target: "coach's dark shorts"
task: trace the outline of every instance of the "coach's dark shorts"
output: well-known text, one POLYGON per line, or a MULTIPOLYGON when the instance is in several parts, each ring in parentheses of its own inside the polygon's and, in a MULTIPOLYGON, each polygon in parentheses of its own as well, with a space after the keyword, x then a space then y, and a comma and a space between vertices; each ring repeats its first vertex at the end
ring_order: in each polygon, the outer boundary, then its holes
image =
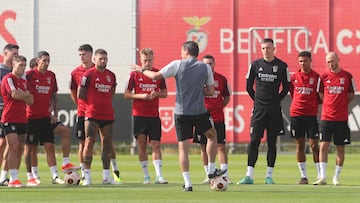
POLYGON ((159 117, 147 117, 137 116, 133 116, 133 133, 136 139, 138 134, 144 134, 149 137, 150 142, 151 140, 160 141, 161 139, 162 132, 161 131, 161 122, 159 117))
POLYGON ((29 119, 28 122, 28 134, 26 142, 28 144, 32 144, 36 145, 40 143, 42 146, 43 144, 44 143, 54 143, 54 135, 53 130, 62 122, 57 122, 53 124, 50 121, 52 120, 49 118, 42 118, 40 119, 29 119))
MULTIPOLYGON (((226 139, 225 124, 224 122, 216 122, 218 123, 214 123, 215 128, 217 133, 217 143, 221 144, 225 144, 226 143, 226 139)), ((195 129, 195 132, 193 140, 194 143, 206 144, 207 143, 207 139, 205 135, 203 134, 199 134, 197 131, 197 129, 195 129)))
POLYGON ((177 137, 177 141, 182 141, 193 138, 194 136, 194 128, 197 129, 198 133, 203 134, 208 130, 213 127, 214 127, 213 119, 212 118, 208 112, 205 113, 200 115, 179 115, 175 114, 174 116, 176 129, 177 137))
POLYGON ((321 120, 320 123, 320 141, 325 141, 330 142, 333 136, 334 144, 337 145, 343 145, 350 144, 351 142, 351 136, 350 129, 348 125, 347 121, 327 121, 321 120))
POLYGON ((291 137, 294 138, 298 138, 305 137, 305 136, 309 139, 319 139, 319 126, 318 121, 316 116, 294 116, 296 117, 291 117, 291 131, 290 129, 291 137))
POLYGON ((76 133, 76 137, 80 140, 85 140, 85 132, 84 121, 85 117, 83 116, 81 116, 77 118, 77 124, 76 133))
POLYGON ((284 127, 281 109, 280 105, 279 107, 273 108, 254 108, 252 114, 251 118, 250 133, 252 137, 254 136, 260 138, 264 137, 264 131, 266 128, 267 134, 267 136, 276 136, 284 134, 284 127))

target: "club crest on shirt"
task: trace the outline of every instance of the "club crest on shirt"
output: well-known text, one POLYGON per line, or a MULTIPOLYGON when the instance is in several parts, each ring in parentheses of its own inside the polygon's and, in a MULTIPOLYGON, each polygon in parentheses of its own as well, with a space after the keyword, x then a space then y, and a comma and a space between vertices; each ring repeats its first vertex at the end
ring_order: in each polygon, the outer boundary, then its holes
POLYGON ((107 75, 106 78, 107 82, 109 82, 110 84, 111 80, 111 79, 109 75, 107 75))
POLYGON ((51 78, 49 77, 46 78, 48 84, 51 84, 51 78))
POLYGON ((278 67, 279 66, 275 65, 273 67, 273 72, 277 72, 278 71, 278 67))
POLYGON ((311 77, 309 79, 309 84, 312 84, 310 85, 314 84, 315 79, 311 77))
POLYGON ((342 76, 339 80, 341 85, 344 85, 345 83, 345 78, 343 77, 342 76))
POLYGON ((174 115, 174 108, 172 107, 159 107, 159 116, 161 120, 162 124, 162 130, 165 132, 170 132, 172 128, 173 128, 175 123, 173 117, 174 119, 173 113, 174 115))

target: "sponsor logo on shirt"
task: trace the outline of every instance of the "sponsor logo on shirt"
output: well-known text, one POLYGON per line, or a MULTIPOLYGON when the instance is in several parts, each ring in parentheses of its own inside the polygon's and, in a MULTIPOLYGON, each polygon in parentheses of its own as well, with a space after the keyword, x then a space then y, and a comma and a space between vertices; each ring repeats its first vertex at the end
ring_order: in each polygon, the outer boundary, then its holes
POLYGON ((51 88, 49 87, 51 86, 36 85, 35 88, 38 93, 43 94, 48 94, 51 88))
POLYGON ((110 92, 111 86, 112 85, 107 85, 103 84, 95 83, 95 88, 96 88, 98 92, 110 92))

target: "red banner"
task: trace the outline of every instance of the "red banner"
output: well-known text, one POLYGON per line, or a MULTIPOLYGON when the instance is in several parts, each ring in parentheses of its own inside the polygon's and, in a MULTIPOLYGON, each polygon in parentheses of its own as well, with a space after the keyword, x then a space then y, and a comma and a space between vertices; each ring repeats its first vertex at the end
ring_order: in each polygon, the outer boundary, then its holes
MULTIPOLYGON (((276 44, 276 55, 288 63, 290 72, 298 70, 297 57, 298 52, 307 49, 313 53, 313 68, 320 73, 326 71, 325 55, 330 51, 336 51, 340 57, 340 66, 352 73, 357 84, 360 84, 359 78, 360 70, 357 66, 358 56, 360 52, 360 29, 357 24, 357 12, 360 7, 360 3, 349 0, 334 0, 330 6, 329 1, 321 0, 317 1, 307 0, 302 1, 300 5, 288 0, 275 0, 271 1, 259 0, 248 1, 244 0, 235 1, 217 0, 179 1, 145 0, 138 0, 138 48, 151 47, 155 53, 155 67, 161 68, 172 60, 180 58, 180 46, 184 41, 191 40, 198 42, 200 49, 199 59, 205 54, 212 54, 216 60, 215 70, 226 76, 233 91, 233 95, 230 103, 225 110, 228 142, 249 142, 249 130, 252 102, 246 92, 245 87, 245 76, 250 62, 261 56, 258 42, 265 37, 272 37, 276 44), (347 15, 342 15, 345 11, 347 15)), ((174 104, 175 84, 171 78, 167 83, 170 94, 169 98, 161 101, 161 110, 163 129, 163 141, 167 143, 176 143, 175 129, 173 123, 172 112, 174 104)))

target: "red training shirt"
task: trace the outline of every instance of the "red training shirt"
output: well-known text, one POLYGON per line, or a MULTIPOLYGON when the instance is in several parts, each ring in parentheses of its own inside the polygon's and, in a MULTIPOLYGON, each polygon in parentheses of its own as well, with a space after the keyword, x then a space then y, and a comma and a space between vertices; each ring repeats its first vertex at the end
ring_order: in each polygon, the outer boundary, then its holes
POLYGON ((292 102, 290 108, 290 117, 301 116, 317 116, 318 111, 319 101, 318 91, 320 83, 320 75, 312 69, 309 73, 300 72, 302 71, 300 70, 291 76, 290 90, 290 94, 292 98, 292 102))
POLYGON ((210 114, 215 122, 223 122, 224 120, 224 114, 223 110, 224 106, 224 97, 230 96, 230 92, 231 92, 227 83, 227 79, 222 75, 216 72, 214 72, 214 78, 215 86, 214 84, 215 92, 213 96, 206 96, 205 99, 205 105, 210 114))
MULTIPOLYGON (((158 80, 153 80, 136 71, 134 71, 130 73, 129 81, 128 79, 126 86, 127 90, 131 91, 134 90, 135 94, 142 94, 144 93, 149 94, 153 91, 157 91, 158 92, 163 89, 166 89, 166 84, 164 79, 158 80)), ((141 99, 137 99, 133 100, 132 114, 133 116, 154 117, 158 117, 159 115, 159 110, 158 112, 159 104, 159 98, 155 98, 150 101, 143 100, 141 99)), ((157 72, 159 70, 155 68, 152 68, 152 72, 153 71, 157 72)))
MULTIPOLYGON (((80 85, 80 81, 83 74, 88 70, 90 69, 86 68, 85 68, 81 65, 80 65, 71 72, 70 90, 76 90, 76 92, 79 85, 80 85)), ((77 98, 77 113, 78 117, 84 117, 85 115, 86 102, 79 98, 77 98)), ((95 66, 93 65, 91 68, 92 68, 95 66)))
POLYGON ((86 98, 87 98, 86 103, 85 117, 100 120, 114 120, 114 112, 112 104, 112 99, 115 92, 116 82, 116 78, 114 73, 107 69, 105 69, 103 73, 99 71, 94 67, 85 72, 82 76, 80 86, 87 89, 86 98))
POLYGON ((348 104, 349 102, 348 97, 348 93, 354 93, 353 79, 352 75, 346 71, 342 70, 338 73, 333 73, 328 71, 321 76, 320 92, 324 93, 324 97, 323 99, 321 120, 334 121, 348 121, 348 104))
POLYGON ((58 89, 55 73, 51 71, 47 70, 45 73, 41 73, 37 68, 29 70, 26 74, 26 76, 28 83, 28 88, 30 92, 34 97, 34 101, 32 105, 27 107, 27 117, 30 119, 49 118, 53 110, 51 106, 51 99, 53 94, 57 93, 58 89))
POLYGON ((27 81, 21 78, 17 78, 16 76, 11 73, 5 75, 1 82, 1 91, 2 97, 4 101, 4 107, 1 118, 1 122, 3 123, 7 122, 24 124, 28 123, 28 121, 26 117, 26 105, 24 101, 22 100, 18 100, 11 97, 11 92, 20 89, 24 91, 28 90, 27 89, 27 81))

